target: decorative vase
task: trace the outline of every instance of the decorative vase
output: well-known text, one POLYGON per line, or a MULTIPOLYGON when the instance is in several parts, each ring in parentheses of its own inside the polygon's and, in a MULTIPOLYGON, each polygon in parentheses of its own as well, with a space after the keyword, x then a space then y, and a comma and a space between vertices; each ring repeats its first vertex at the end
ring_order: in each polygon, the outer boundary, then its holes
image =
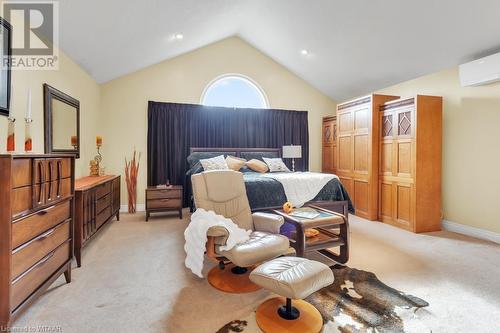
POLYGON ((15 151, 15 118, 8 118, 8 126, 7 143, 7 147, 6 147, 8 152, 12 152, 15 151))
POLYGON ((139 168, 139 164, 141 156, 140 152, 136 161, 136 152, 134 149, 133 157, 129 162, 125 157, 125 172, 127 188, 128 196, 128 213, 136 213, 137 189, 137 179, 139 168))
POLYGON ((32 144, 31 127, 32 119, 28 118, 26 118, 25 121, 25 152, 31 152, 32 150, 32 144))

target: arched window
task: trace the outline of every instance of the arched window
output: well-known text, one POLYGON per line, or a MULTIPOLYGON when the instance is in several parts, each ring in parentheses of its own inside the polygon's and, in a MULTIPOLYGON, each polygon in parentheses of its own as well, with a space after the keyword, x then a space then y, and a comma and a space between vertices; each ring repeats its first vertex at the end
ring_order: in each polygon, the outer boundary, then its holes
POLYGON ((210 82, 205 89, 202 95, 201 104, 209 106, 237 107, 244 108, 267 108, 269 107, 267 99, 261 88, 251 79, 242 75, 236 74, 226 74, 215 79, 210 82))

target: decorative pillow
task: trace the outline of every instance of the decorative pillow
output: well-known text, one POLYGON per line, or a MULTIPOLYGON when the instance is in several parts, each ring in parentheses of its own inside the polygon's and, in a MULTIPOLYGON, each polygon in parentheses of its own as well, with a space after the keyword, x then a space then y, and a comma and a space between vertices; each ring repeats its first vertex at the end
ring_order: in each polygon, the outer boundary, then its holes
POLYGON ((229 169, 225 159, 224 160, 224 155, 220 155, 212 158, 204 159, 200 159, 200 163, 202 164, 204 171, 213 170, 222 170, 229 169))
POLYGON ((232 156, 227 156, 225 160, 229 168, 235 171, 238 171, 245 165, 246 161, 247 160, 239 158, 232 156))
POLYGON ((270 172, 290 172, 290 171, 284 163, 281 158, 269 158, 263 157, 264 162, 266 163, 269 168, 270 172))
POLYGON ((246 162, 246 166, 252 170, 258 172, 262 173, 266 173, 268 170, 268 166, 263 162, 259 160, 255 159, 251 159, 251 160, 246 162))

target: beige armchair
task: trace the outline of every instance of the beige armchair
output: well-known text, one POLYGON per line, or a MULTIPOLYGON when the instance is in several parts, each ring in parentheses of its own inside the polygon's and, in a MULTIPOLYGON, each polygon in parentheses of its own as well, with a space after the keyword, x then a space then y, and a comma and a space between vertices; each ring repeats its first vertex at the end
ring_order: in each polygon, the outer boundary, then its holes
MULTIPOLYGON (((220 246, 225 244, 229 233, 224 227, 213 227, 208 230, 207 255, 211 258, 219 261, 219 268, 223 271, 225 266, 224 261, 229 259, 234 265, 230 272, 242 275, 248 273, 246 268, 277 257, 287 252, 289 248, 289 241, 287 237, 279 234, 280 227, 284 222, 283 218, 277 215, 264 213, 251 213, 242 173, 230 170, 205 171, 191 176, 194 200, 196 207, 211 210, 231 220, 245 230, 253 230, 248 241, 234 246, 231 250, 225 251, 220 250, 220 246)), ((221 289, 210 281, 211 272, 208 279, 216 288, 221 289)))

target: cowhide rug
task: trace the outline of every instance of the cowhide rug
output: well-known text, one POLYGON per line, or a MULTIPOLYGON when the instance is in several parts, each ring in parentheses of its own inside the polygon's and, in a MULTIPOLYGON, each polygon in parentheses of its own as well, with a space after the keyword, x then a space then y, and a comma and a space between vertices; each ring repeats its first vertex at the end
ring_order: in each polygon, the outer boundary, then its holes
MULTIPOLYGON (((309 296, 306 300, 315 306, 320 312, 324 321, 323 332, 359 333, 380 332, 392 332, 396 333, 409 332, 430 332, 419 322, 415 312, 419 309, 429 305, 426 301, 411 295, 406 294, 388 286, 379 280, 374 273, 347 267, 331 267, 335 277, 334 283, 309 296)), ((248 317, 232 321, 220 328, 216 333, 251 332, 259 332, 254 313, 248 317)))

